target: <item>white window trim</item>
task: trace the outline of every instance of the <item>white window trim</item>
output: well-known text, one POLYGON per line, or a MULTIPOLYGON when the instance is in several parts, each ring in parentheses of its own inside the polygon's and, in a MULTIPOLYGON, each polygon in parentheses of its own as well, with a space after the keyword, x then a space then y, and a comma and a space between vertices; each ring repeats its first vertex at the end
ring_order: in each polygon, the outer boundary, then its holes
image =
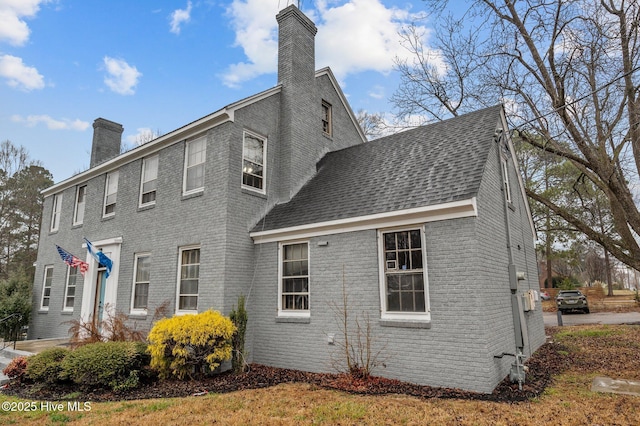
MULTIPOLYGON (((176 300, 176 307, 175 311, 176 315, 193 314, 197 314, 199 310, 187 310, 179 308, 180 304, 180 289, 181 279, 182 257, 182 253, 187 250, 200 249, 200 265, 202 265, 202 250, 200 245, 191 245, 189 246, 183 246, 179 248, 178 255, 177 271, 176 300)), ((200 287, 201 276, 199 272, 198 281, 198 302, 200 302, 200 287)))
MULTIPOLYGON (((151 252, 142 252, 140 253, 136 253, 134 257, 134 266, 132 284, 132 292, 130 308, 130 313, 133 315, 147 315, 148 311, 147 309, 134 308, 135 297, 136 293, 136 285, 137 281, 136 280, 138 264, 138 259, 142 257, 151 257, 151 252)), ((150 280, 149 282, 149 289, 150 287, 150 280)), ((148 299, 147 304, 148 306, 148 299)))
POLYGON ((73 225, 79 225, 83 224, 84 214, 86 206, 87 186, 86 184, 82 185, 78 185, 76 191, 75 204, 73 216, 73 225), (81 205, 79 202, 80 192, 83 187, 84 189, 84 199, 81 205), (82 218, 78 220, 78 214, 80 211, 80 205, 82 210, 82 218))
POLYGON ((43 280, 43 285, 42 290, 40 307, 40 311, 48 311, 51 304, 51 295, 53 284, 53 265, 47 265, 44 267, 43 280), (43 305, 45 298, 45 293, 47 277, 47 271, 51 270, 51 281, 49 287, 49 295, 48 297, 49 303, 48 307, 43 305))
POLYGON ((297 318, 310 318, 311 308, 311 261, 309 240, 300 240, 296 241, 279 242, 278 246, 278 317, 297 318), (282 299, 283 261, 283 247, 289 245, 290 245, 307 243, 308 280, 308 300, 309 310, 283 310, 282 305, 282 299))
MULTIPOLYGON (((139 207, 144 207, 154 205, 156 204, 156 199, 149 202, 143 203, 144 188, 144 184, 152 180, 145 181, 145 172, 146 168, 145 167, 148 161, 152 159, 156 159, 157 163, 156 164, 156 182, 158 178, 159 162, 159 155, 154 155, 149 157, 143 158, 142 163, 141 177, 139 199, 139 207)), ((156 186, 156 198, 157 196, 157 184, 156 186)))
POLYGON ((117 197, 119 182, 119 171, 115 171, 111 172, 106 175, 105 186, 103 206, 103 218, 114 216, 116 212, 117 206, 117 197), (112 213, 106 213, 107 203, 107 197, 112 194, 108 193, 109 189, 109 184, 111 179, 113 179, 114 177, 117 181, 115 190, 116 198, 116 204, 115 202, 116 208, 112 213))
MULTIPOLYGON (((64 296, 63 303, 63 311, 68 312, 72 312, 74 311, 74 307, 69 307, 67 305, 68 292, 69 288, 70 276, 71 266, 67 266, 67 275, 66 279, 64 296)), ((74 286, 77 291, 79 280, 78 276, 76 276, 76 281, 74 286)), ((77 294, 75 292, 74 294, 74 306, 75 306, 75 302, 77 294)), ((78 269, 77 274, 81 276, 80 272, 78 269)))
POLYGON ((267 172, 267 148, 268 138, 251 131, 245 130, 243 131, 242 146, 242 157, 240 180, 242 188, 262 194, 266 194, 267 172), (244 143, 246 133, 254 137, 263 141, 263 177, 262 175, 263 182, 262 189, 247 185, 244 184, 243 181, 245 153, 245 143, 244 143))
POLYGON ((431 321, 428 274, 426 247, 426 237, 424 225, 420 225, 408 226, 397 228, 378 229, 378 247, 379 279, 381 312, 381 320, 387 320, 426 322, 431 321), (420 230, 423 262, 423 279, 425 290, 425 312, 388 312, 387 308, 386 283, 385 270, 384 266, 385 262, 384 249, 384 233, 415 230, 420 230))
MULTIPOLYGON (((198 193, 204 191, 204 180, 203 182, 203 186, 187 190, 187 170, 192 167, 197 166, 202 164, 206 170, 206 159, 207 143, 206 136, 202 136, 186 142, 185 143, 184 159, 183 176, 183 182, 182 189, 183 195, 188 195, 198 193), (195 165, 188 166, 189 154, 189 149, 190 145, 196 142, 201 142, 199 141, 204 141, 205 148, 204 151, 204 157, 202 162, 195 165)), ((206 174, 205 177, 206 180, 206 174)))
MULTIPOLYGON (((328 101, 322 100, 322 105, 323 109, 326 105, 328 113, 327 114, 327 118, 326 122, 327 122, 328 131, 323 130, 323 134, 329 137, 333 137, 332 106, 328 101)), ((323 115, 322 120, 323 124, 325 122, 324 117, 324 112, 323 115)))
POLYGON ((510 185, 508 169, 508 164, 507 159, 503 156, 501 156, 501 163, 502 173, 503 187, 506 193, 505 196, 508 203, 512 202, 511 190, 510 185))
POLYGON ((62 207, 63 193, 53 194, 53 202, 52 209, 51 222, 50 231, 55 232, 59 230, 60 219, 62 207))

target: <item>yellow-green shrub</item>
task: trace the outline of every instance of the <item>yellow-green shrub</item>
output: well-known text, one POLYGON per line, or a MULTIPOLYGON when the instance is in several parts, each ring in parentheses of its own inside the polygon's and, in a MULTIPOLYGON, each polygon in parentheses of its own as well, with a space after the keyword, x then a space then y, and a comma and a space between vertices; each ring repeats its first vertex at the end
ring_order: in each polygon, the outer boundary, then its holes
POLYGON ((214 370, 224 361, 230 359, 232 352, 231 340, 236 329, 231 320, 216 311, 209 310, 196 315, 185 315, 162 319, 154 325, 148 336, 151 359, 151 367, 156 370, 162 378, 173 376, 183 379, 188 376, 192 378, 205 373, 207 366, 210 371, 214 370))

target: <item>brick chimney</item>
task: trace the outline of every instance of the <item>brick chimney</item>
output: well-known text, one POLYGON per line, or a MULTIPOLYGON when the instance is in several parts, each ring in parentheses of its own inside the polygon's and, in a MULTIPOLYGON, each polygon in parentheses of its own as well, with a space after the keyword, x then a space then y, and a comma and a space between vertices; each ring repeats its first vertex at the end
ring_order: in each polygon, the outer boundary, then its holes
POLYGON ((309 137, 316 122, 320 122, 319 115, 320 104, 316 103, 315 86, 315 37, 317 29, 313 22, 292 4, 279 12, 276 18, 279 26, 278 41, 278 81, 282 85, 280 118, 281 126, 281 142, 279 147, 280 179, 278 198, 287 202, 309 174, 309 154, 304 151, 303 143, 309 143, 309 137))
POLYGON ((93 124, 94 131, 93 135, 92 148, 90 163, 90 167, 92 168, 119 155, 121 147, 121 136, 124 130, 122 125, 102 118, 97 118, 93 124))

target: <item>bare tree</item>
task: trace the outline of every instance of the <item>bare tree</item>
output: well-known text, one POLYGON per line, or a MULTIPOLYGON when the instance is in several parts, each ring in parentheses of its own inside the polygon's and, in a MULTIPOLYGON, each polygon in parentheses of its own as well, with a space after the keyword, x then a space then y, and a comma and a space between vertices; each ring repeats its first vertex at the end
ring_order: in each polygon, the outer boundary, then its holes
POLYGON ((397 64, 403 81, 394 100, 401 115, 418 111, 436 119, 477 108, 485 103, 504 103, 512 129, 517 128, 525 142, 538 149, 568 161, 578 172, 578 179, 589 183, 605 203, 603 208, 611 222, 611 231, 606 231, 569 203, 577 200, 574 196, 552 201, 539 192, 527 188, 528 197, 544 206, 624 263, 636 269, 640 269, 640 248, 637 238, 640 233, 640 213, 636 201, 640 185, 640 2, 627 0, 522 0, 475 0, 462 18, 443 17, 447 9, 442 2, 426 1, 442 17, 436 46, 447 68, 440 74, 422 70, 419 53, 426 50, 419 39, 408 47, 418 59, 412 64, 397 64), (421 96, 423 87, 429 89, 431 96, 421 96))

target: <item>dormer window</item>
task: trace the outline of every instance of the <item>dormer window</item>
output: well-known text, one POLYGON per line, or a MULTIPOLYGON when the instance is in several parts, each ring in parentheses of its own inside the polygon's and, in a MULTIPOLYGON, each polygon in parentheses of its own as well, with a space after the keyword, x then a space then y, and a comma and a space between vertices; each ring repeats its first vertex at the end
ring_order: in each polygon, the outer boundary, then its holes
POLYGON ((327 102, 323 100, 322 103, 322 127, 323 133, 327 136, 332 137, 332 105, 327 102))

